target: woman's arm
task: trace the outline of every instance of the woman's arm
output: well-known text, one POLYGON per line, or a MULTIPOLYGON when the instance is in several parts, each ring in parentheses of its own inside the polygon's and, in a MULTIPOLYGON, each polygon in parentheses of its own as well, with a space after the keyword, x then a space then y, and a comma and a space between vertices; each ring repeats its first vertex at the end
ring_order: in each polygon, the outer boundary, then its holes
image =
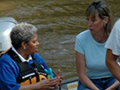
POLYGON ((116 82, 106 89, 104 90, 116 90, 117 88, 120 84, 119 80, 118 82, 117 80, 116 82))
POLYGON ((120 67, 116 61, 116 59, 119 57, 115 55, 111 52, 113 51, 109 49, 107 49, 106 60, 106 64, 109 69, 116 78, 120 81, 120 67))
POLYGON ((26 85, 22 85, 19 89, 20 90, 40 90, 41 88, 53 90, 56 88, 58 88, 58 87, 60 80, 59 78, 55 78, 53 79, 49 79, 43 80, 35 84, 26 85))
POLYGON ((54 90, 54 89, 59 87, 62 81, 62 77, 60 75, 60 71, 59 68, 56 74, 56 77, 52 79, 49 79, 43 80, 35 84, 27 85, 22 85, 19 90, 40 90, 42 88, 47 89, 54 90))
POLYGON ((76 52, 76 66, 78 75, 81 82, 87 87, 93 90, 99 90, 92 82, 86 75, 86 71, 85 73, 86 70, 85 67, 86 69, 85 64, 85 59, 84 55, 80 54, 82 53, 76 52))

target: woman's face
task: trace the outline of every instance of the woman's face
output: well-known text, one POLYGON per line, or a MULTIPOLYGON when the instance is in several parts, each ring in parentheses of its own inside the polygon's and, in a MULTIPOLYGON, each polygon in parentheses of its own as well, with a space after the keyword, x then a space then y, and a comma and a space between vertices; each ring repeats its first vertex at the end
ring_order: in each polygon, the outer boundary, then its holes
POLYGON ((93 15, 91 15, 88 17, 87 18, 87 25, 89 29, 93 35, 99 33, 104 32, 104 19, 101 19, 97 13, 94 18, 93 15))
POLYGON ((26 45, 26 49, 27 53, 32 54, 33 54, 38 51, 38 44, 39 46, 38 37, 36 33, 35 36, 34 34, 32 38, 26 45))

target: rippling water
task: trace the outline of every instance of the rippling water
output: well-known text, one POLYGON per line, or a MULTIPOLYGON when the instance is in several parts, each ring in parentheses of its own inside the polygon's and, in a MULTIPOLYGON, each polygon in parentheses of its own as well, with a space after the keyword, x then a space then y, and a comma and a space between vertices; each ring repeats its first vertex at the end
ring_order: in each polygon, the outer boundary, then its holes
MULTIPOLYGON (((93 0, 0 0, 0 15, 1 17, 6 16, 10 16, 14 18, 19 22, 26 22, 34 24, 39 30, 38 34, 39 36, 39 43, 40 41, 39 51, 40 55, 45 59, 48 66, 53 68, 54 71, 57 71, 58 68, 61 69, 61 72, 64 77, 65 78, 69 78, 77 76, 76 71, 74 48, 75 38, 78 33, 86 29, 86 19, 85 14, 84 14, 87 7, 92 1, 93 0)), ((120 0, 105 0, 108 4, 110 6, 111 10, 113 13, 113 17, 116 19, 118 19, 120 14, 119 7, 120 0)))

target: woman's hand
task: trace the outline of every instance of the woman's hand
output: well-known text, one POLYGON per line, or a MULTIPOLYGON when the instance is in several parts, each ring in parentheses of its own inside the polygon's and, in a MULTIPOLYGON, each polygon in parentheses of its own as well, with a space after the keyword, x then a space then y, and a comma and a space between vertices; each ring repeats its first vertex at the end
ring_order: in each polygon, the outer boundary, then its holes
POLYGON ((63 78, 60 74, 60 69, 58 69, 55 79, 56 77, 58 80, 58 84, 57 82, 56 87, 59 87, 61 84, 63 78))
POLYGON ((62 77, 60 75, 60 70, 58 69, 57 73, 55 78, 51 79, 41 80, 43 81, 38 82, 36 86, 38 87, 39 85, 39 89, 40 88, 53 89, 58 88, 60 85, 62 81, 62 77))
POLYGON ((54 79, 49 79, 43 80, 37 83, 37 88, 39 85, 40 90, 42 88, 50 89, 54 89, 57 88, 60 81, 58 78, 52 78, 54 79))

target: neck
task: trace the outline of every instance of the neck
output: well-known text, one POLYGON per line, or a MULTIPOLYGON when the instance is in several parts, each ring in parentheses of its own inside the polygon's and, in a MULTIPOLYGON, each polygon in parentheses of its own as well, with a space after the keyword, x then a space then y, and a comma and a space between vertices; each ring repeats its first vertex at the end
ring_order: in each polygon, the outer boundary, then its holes
POLYGON ((108 37, 109 36, 105 33, 100 33, 92 35, 95 40, 100 43, 102 43, 106 42, 106 41, 108 37))
POLYGON ((17 48, 17 52, 25 59, 28 59, 28 54, 27 56, 26 51, 21 48, 19 48, 18 50, 17 48))

